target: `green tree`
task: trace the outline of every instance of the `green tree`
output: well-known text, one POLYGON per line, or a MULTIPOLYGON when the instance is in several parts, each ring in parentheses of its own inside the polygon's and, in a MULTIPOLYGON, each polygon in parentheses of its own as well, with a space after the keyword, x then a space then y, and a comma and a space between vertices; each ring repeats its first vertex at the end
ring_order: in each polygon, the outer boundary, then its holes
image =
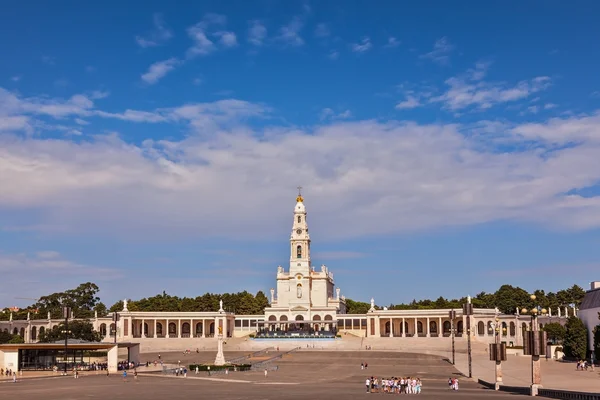
POLYGON ((563 341, 565 337, 566 331, 565 327, 558 323, 555 322, 544 325, 543 330, 546 331, 548 339, 555 343, 563 341))
POLYGON ((346 305, 347 313, 350 314, 366 314, 370 308, 370 304, 369 303, 353 301, 353 300, 347 298, 346 301, 346 305))
POLYGON ((567 319, 565 337, 563 343, 564 352, 567 357, 579 359, 585 359, 586 357, 588 343, 587 334, 587 329, 581 320, 578 317, 572 316, 567 319))
MULTIPOLYGON (((594 347, 593 352, 594 350, 595 358, 596 360, 600 360, 600 325, 598 325, 594 328, 593 332, 594 336, 594 347)), ((599 315, 600 317, 600 312, 599 315)))
POLYGON ((264 313, 264 309, 269 306, 269 300, 265 294, 261 291, 257 291, 255 298, 256 308, 256 314, 260 314, 264 313))
MULTIPOLYGON (((69 321, 68 326, 68 338, 82 340, 92 342, 97 342, 101 341, 101 336, 99 332, 93 329, 93 326, 89 320, 75 320, 73 321, 69 321)), ((64 340, 65 336, 65 323, 61 322, 58 326, 54 326, 51 330, 47 330, 39 335, 40 342, 55 342, 64 340)))
POLYGON ((24 343, 24 339, 19 335, 12 335, 12 338, 7 342, 10 344, 19 344, 24 343))
POLYGON ((93 311, 98 314, 98 317, 104 317, 108 315, 108 311, 106 307, 103 302, 98 302, 94 307, 93 311))

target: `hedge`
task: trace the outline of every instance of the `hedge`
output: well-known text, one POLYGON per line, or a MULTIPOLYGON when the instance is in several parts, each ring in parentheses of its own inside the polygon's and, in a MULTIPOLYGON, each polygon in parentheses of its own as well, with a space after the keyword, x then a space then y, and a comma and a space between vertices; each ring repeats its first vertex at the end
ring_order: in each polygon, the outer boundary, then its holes
POLYGON ((229 371, 234 371, 234 367, 238 371, 247 371, 251 369, 251 364, 240 364, 226 365, 222 365, 216 366, 218 365, 198 364, 190 364, 189 367, 189 372, 195 372, 197 366, 199 371, 208 371, 210 366, 210 371, 222 371, 229 368, 229 371))

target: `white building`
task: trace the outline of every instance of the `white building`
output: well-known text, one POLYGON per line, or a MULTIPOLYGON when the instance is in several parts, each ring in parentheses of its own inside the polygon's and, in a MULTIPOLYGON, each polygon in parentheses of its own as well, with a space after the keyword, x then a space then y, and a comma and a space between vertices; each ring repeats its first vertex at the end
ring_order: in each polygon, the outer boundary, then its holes
MULTIPOLYGON (((221 309, 215 312, 151 312, 129 311, 125 301, 123 310, 119 312, 116 327, 112 317, 92 318, 93 327, 102 334, 105 341, 136 342, 147 344, 149 348, 160 348, 165 340, 176 341, 176 346, 203 347, 203 341, 212 339, 220 326, 227 337, 242 337, 257 333, 268 336, 296 335, 307 335, 317 337, 328 337, 345 333, 363 337, 385 337, 391 340, 404 340, 413 337, 424 337, 436 340, 450 337, 452 324, 458 337, 465 337, 468 330, 466 316, 462 315, 462 310, 456 310, 456 318, 450 319, 450 309, 416 310, 398 310, 376 309, 372 298, 372 306, 367 314, 347 314, 345 299, 335 287, 332 273, 325 264, 317 269, 311 265, 311 241, 308 227, 306 210, 303 197, 299 194, 293 212, 292 231, 289 240, 290 252, 289 269, 278 266, 276 278, 276 289, 271 289, 270 307, 266 307, 264 315, 236 315, 221 309)), ((487 342, 495 340, 492 328, 498 318, 502 339, 509 345, 522 345, 522 329, 530 329, 532 317, 515 314, 511 315, 503 314, 494 309, 475 309, 470 321, 472 338, 487 342)), ((22 336, 27 343, 36 342, 40 332, 62 323, 61 319, 39 319, 15 320, 0 321, 0 329, 22 336)), ((600 305, 600 290, 594 285, 584 302, 581 314, 589 316, 588 330, 595 326, 600 305)), ((537 319, 541 326, 550 322, 564 322, 569 313, 574 314, 576 310, 551 310, 537 319)))
POLYGON ((596 326, 600 324, 599 314, 600 312, 600 281, 591 282, 591 288, 586 293, 579 310, 578 315, 585 325, 588 331, 589 348, 593 350, 593 338, 594 336, 593 331, 596 326))

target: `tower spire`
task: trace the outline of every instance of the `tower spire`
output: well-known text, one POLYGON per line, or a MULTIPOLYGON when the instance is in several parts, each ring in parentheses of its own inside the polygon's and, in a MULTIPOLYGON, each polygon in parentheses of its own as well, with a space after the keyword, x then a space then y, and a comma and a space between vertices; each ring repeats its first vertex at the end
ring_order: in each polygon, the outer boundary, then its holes
POLYGON ((303 202, 303 198, 301 193, 302 187, 303 186, 299 186, 297 187, 298 191, 298 195, 296 201, 299 202, 303 202))

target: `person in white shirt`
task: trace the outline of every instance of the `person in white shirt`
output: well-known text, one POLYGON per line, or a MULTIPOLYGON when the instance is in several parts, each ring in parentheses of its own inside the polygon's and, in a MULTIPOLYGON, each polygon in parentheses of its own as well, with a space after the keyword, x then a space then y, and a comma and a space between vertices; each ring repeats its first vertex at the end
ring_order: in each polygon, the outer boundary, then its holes
POLYGON ((366 388, 367 393, 370 393, 370 383, 371 383, 369 378, 367 378, 365 382, 366 388))

